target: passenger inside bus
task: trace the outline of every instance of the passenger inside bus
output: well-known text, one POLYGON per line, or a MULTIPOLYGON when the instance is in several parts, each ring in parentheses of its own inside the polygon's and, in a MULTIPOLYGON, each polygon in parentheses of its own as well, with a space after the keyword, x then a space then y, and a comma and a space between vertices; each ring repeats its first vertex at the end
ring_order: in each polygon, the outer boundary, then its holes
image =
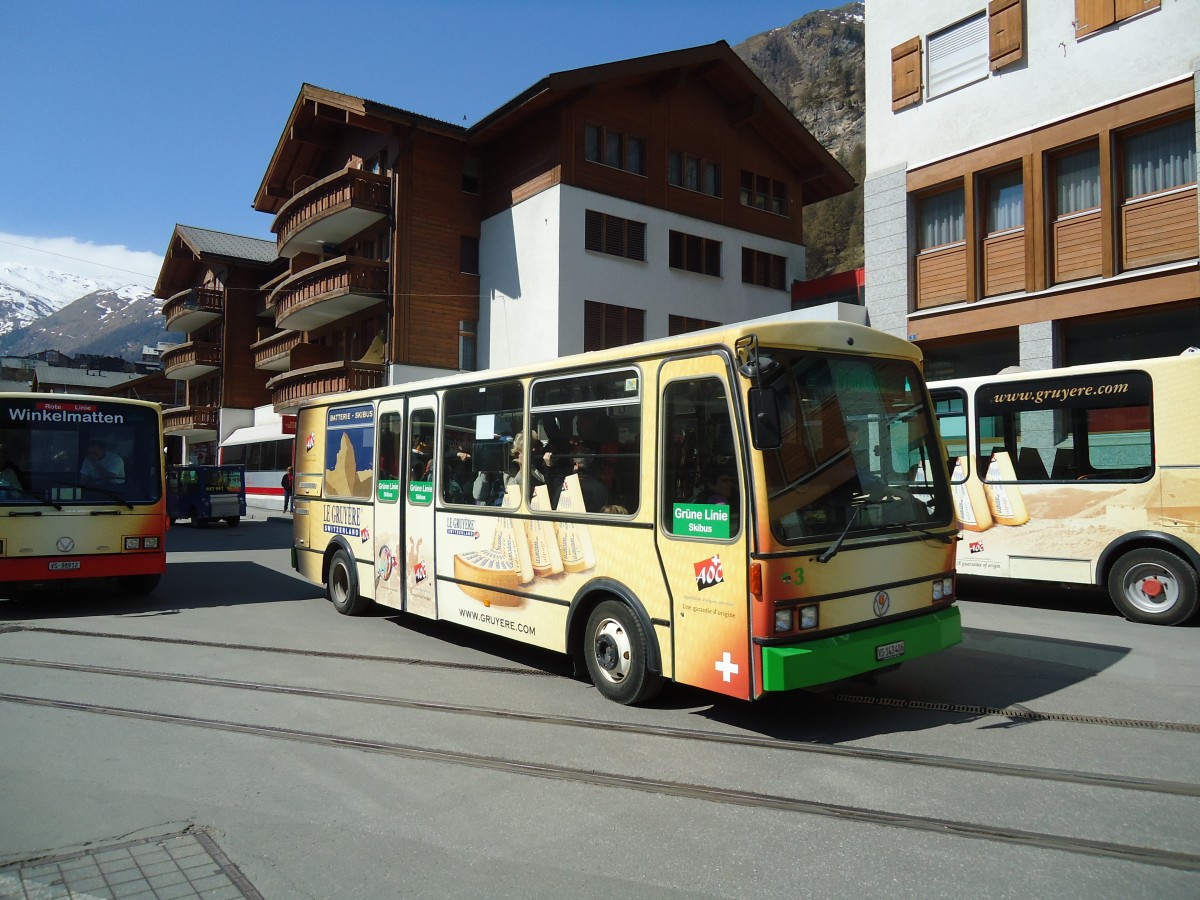
POLYGON ((107 449, 105 442, 99 439, 92 439, 88 445, 87 453, 80 468, 80 474, 85 481, 116 483, 123 482, 125 478, 125 468, 123 459, 117 454, 107 449))
POLYGON ((0 444, 0 499, 12 499, 19 495, 24 489, 23 482, 14 463, 8 457, 6 449, 3 444, 0 444))

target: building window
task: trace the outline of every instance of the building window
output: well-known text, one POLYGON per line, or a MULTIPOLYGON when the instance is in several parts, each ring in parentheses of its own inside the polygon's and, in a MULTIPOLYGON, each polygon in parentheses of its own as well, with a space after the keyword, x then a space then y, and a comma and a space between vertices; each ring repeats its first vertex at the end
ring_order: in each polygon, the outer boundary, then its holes
POLYGON ((925 197, 920 201, 919 228, 920 249, 925 250, 965 241, 964 208, 964 193, 962 187, 954 189, 925 197))
POLYGON ((473 371, 477 369, 477 322, 469 320, 459 320, 459 369, 466 371, 473 371))
POLYGON ((1160 192, 1195 183, 1196 179, 1195 158, 1195 130, 1193 118, 1188 118, 1151 130, 1129 136, 1124 143, 1124 198, 1128 199, 1160 192))
POLYGON ((600 350, 644 341, 644 326, 645 310, 591 301, 585 301, 584 336, 584 351, 600 350))
POLYGON ((985 234, 980 248, 982 267, 983 296, 992 296, 1024 290, 1026 286, 1024 184, 1021 170, 1014 168, 989 177, 985 183, 985 234))
POLYGON ((670 184, 690 190, 707 194, 714 197, 721 197, 721 167, 719 163, 679 151, 671 151, 668 160, 668 179, 670 184))
POLYGON ((744 247, 742 251, 742 282, 780 290, 786 289, 786 261, 784 257, 744 247))
POLYGON ((671 314, 669 318, 669 335, 673 336, 711 328, 718 327, 721 323, 714 321, 671 314))
POLYGON ((472 157, 464 157, 462 174, 461 187, 464 192, 477 194, 480 193, 480 162, 478 158, 472 157))
POLYGON ((787 186, 784 182, 743 170, 741 173, 739 198, 741 205, 770 212, 779 215, 787 215, 787 186))
POLYGON ((646 258, 645 251, 645 223, 586 209, 585 214, 585 249, 645 262, 646 258))
POLYGON ((460 241, 460 273, 479 276, 479 238, 471 236, 461 236, 460 241))
POLYGON ((713 276, 721 277, 721 242, 672 230, 669 233, 669 263, 670 267, 713 276))
POLYGON ((989 76, 989 30, 986 12, 981 13, 929 36, 927 51, 928 80, 928 95, 933 98, 989 76))
POLYGON ((1024 191, 1021 170, 1013 170, 993 177, 987 182, 987 232, 991 234, 1024 227, 1024 191))
POLYGON ((594 162, 640 175, 645 175, 645 139, 602 126, 589 124, 585 126, 584 147, 585 160, 594 162))
POLYGON ((1056 215, 1060 217, 1100 208, 1100 183, 1099 150, 1096 146, 1062 156, 1054 162, 1056 215))

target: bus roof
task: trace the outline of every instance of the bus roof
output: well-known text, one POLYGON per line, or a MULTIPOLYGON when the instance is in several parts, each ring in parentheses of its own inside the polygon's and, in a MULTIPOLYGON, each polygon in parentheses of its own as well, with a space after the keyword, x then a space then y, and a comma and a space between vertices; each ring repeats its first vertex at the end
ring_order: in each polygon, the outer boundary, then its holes
POLYGON ((412 393, 486 381, 513 379, 532 375, 545 376, 587 367, 628 364, 646 358, 664 356, 682 351, 722 346, 732 348, 739 338, 752 334, 757 335, 760 347, 780 347, 901 358, 918 362, 923 358, 920 349, 909 341, 864 325, 840 320, 811 318, 809 311, 801 310, 598 351, 594 351, 513 367, 454 373, 450 375, 353 392, 317 396, 303 402, 300 406, 321 405, 342 401, 349 396, 365 399, 394 394, 398 391, 412 393))
POLYGON ((1200 353, 1186 352, 1177 356, 1157 357, 1135 360, 1123 360, 1039 370, 1004 370, 994 375, 946 379, 927 382, 930 390, 949 387, 973 388, 986 384, 998 382, 1021 382, 1055 377, 1135 370, 1145 370, 1153 374, 1158 370, 1192 366, 1200 368, 1200 353))

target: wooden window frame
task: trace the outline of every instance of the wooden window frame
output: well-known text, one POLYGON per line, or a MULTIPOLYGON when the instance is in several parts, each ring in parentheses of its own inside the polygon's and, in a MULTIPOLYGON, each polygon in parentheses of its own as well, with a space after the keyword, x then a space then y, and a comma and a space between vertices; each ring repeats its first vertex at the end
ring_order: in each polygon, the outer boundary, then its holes
POLYGON ((1024 0, 992 0, 988 5, 989 43, 989 69, 993 72, 1019 61, 1024 56, 1024 0))
POLYGON ((723 174, 720 162, 704 156, 674 149, 668 155, 668 183, 674 187, 720 199, 723 195, 723 174), (695 161, 698 169, 700 186, 694 189, 687 184, 687 167, 689 161, 695 161), (705 175, 710 166, 715 172, 715 191, 708 191, 705 186, 705 175), (677 160, 679 176, 677 181, 674 173, 677 160))
POLYGON ((676 269, 714 277, 722 277, 721 255, 723 242, 675 230, 669 230, 669 267, 676 269))
POLYGON ((787 262, 786 257, 746 247, 742 247, 742 283, 777 290, 787 290, 786 270, 787 262))
POLYGON ((1161 0, 1075 0, 1075 19, 1073 23, 1077 40, 1131 18, 1161 8, 1161 0))
POLYGON ((647 140, 643 137, 595 123, 585 123, 585 137, 583 147, 585 161, 593 163, 646 178, 646 162, 647 140), (620 162, 615 165, 607 160, 607 149, 610 137, 619 140, 620 162), (587 134, 594 129, 597 137, 597 152, 594 156, 589 152, 587 134), (631 148, 635 143, 639 147, 638 160, 640 167, 630 168, 631 148))
POLYGON ((788 186, 787 182, 743 169, 740 174, 739 189, 739 203, 744 207, 787 218, 789 214, 788 186))
POLYGON ((585 210, 585 250, 601 253, 646 263, 645 240, 646 223, 592 210, 585 210))

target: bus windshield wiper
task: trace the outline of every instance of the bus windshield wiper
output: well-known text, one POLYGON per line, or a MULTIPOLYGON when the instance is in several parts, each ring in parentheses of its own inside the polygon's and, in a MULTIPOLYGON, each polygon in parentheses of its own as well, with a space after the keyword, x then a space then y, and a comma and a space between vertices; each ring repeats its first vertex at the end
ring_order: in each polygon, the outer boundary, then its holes
POLYGON ((19 494, 36 500, 43 505, 51 506, 60 512, 63 508, 61 504, 48 500, 44 497, 34 492, 21 488, 15 488, 19 494))
POLYGON ((961 538, 958 535, 938 534, 909 523, 899 522, 892 524, 936 540, 944 544, 952 544, 961 538))
POLYGON ((60 485, 80 488, 84 490, 89 490, 101 494, 109 499, 123 503, 130 510, 134 509, 133 504, 118 492, 102 487, 90 482, 86 484, 78 481, 71 482, 65 481, 58 481, 60 485))
POLYGON ((859 512, 863 507, 860 505, 855 505, 845 528, 834 543, 828 548, 816 557, 817 562, 822 563, 826 563, 831 559, 839 552, 840 548, 854 523, 859 512))

